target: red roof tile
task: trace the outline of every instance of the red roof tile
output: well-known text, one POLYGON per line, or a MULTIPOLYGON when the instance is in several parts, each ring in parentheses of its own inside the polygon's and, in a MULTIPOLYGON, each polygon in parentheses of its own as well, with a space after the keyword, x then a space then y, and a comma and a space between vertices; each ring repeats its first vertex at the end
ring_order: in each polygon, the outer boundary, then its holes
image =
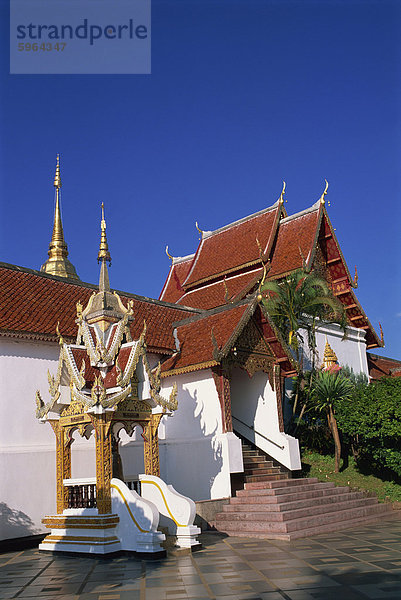
POLYGON ((184 292, 182 285, 186 278, 193 263, 194 255, 191 255, 176 262, 177 258, 173 262, 159 298, 161 300, 174 303, 177 302, 184 292))
POLYGON ((253 269, 251 271, 230 277, 211 284, 206 284, 203 286, 187 292, 178 299, 177 303, 183 305, 205 310, 214 308, 221 306, 234 299, 239 300, 253 287, 252 283, 256 282, 263 274, 263 269, 253 269))
POLYGON ((266 210, 210 233, 205 233, 196 253, 193 265, 183 285, 187 289, 203 281, 209 280, 223 274, 237 270, 245 265, 255 263, 260 260, 260 251, 256 240, 257 238, 263 251, 267 251, 274 237, 276 230, 281 207, 277 205, 266 210))
POLYGON ((378 355, 368 352, 367 357, 369 373, 370 377, 374 380, 377 380, 385 376, 401 377, 401 361, 383 356, 378 355))
POLYGON ((214 348, 212 337, 213 335, 217 344, 218 350, 223 350, 229 342, 231 337, 235 331, 239 331, 246 322, 252 312, 252 306, 248 303, 230 307, 226 309, 205 317, 192 320, 177 327, 177 334, 180 345, 180 351, 176 354, 165 361, 162 366, 162 372, 165 373, 172 370, 183 369, 191 366, 204 364, 214 360, 213 352, 214 348))
MULTIPOLYGON (((85 306, 96 287, 89 284, 73 283, 41 273, 2 263, 0 267, 0 333, 13 332, 43 339, 58 340, 55 331, 58 320, 61 334, 69 340, 74 339, 77 333, 76 318, 76 304, 79 300, 85 306)), ((134 321, 131 326, 132 339, 138 339, 143 329, 143 323, 146 319, 147 329, 146 339, 149 349, 170 353, 175 347, 172 331, 172 323, 178 321, 195 312, 178 306, 170 306, 159 301, 142 298, 138 296, 119 294, 126 306, 129 298, 133 300, 134 321)))
POLYGON ((271 263, 271 267, 268 273, 268 278, 276 278, 299 268, 303 267, 303 258, 307 263, 313 248, 313 244, 316 237, 319 220, 319 208, 317 207, 314 211, 302 213, 298 216, 290 217, 281 221, 279 227, 277 240, 272 252, 271 263))

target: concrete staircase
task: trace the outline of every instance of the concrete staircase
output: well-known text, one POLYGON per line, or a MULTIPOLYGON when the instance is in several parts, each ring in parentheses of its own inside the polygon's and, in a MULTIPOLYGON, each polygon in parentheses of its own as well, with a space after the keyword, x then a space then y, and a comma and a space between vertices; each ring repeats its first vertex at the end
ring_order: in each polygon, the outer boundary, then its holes
POLYGON ((223 511, 216 515, 216 529, 233 536, 266 538, 288 540, 315 535, 327 532, 334 532, 368 522, 392 516, 393 512, 389 504, 379 504, 375 496, 368 497, 362 492, 352 491, 347 487, 337 487, 331 482, 321 482, 313 478, 290 479, 282 467, 276 466, 262 452, 243 442, 243 451, 244 473, 242 479, 244 489, 237 489, 236 496, 231 498, 229 503, 223 506, 223 511))
POLYGON ((268 481, 284 479, 288 479, 288 472, 284 471, 282 467, 275 465, 272 460, 268 460, 265 455, 259 450, 243 442, 242 445, 242 449, 244 468, 244 475, 243 477, 244 483, 251 483, 263 481, 268 481))
POLYGON ((216 526, 219 531, 235 536, 264 538, 288 540, 315 535, 327 532, 334 532, 368 522, 392 516, 392 507, 387 504, 379 504, 376 497, 366 497, 363 492, 350 491, 349 487, 336 487, 330 482, 319 482, 316 478, 298 479, 287 479, 245 483, 245 489, 237 491, 237 496, 230 499, 230 503, 223 506, 223 512, 216 514, 216 526))

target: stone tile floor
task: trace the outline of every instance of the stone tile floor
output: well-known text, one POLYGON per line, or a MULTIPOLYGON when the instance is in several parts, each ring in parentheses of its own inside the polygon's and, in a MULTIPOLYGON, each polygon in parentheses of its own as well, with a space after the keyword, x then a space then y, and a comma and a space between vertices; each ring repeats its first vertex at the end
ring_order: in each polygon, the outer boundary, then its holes
POLYGON ((82 558, 43 554, 34 549, 0 554, 0 599, 23 598, 57 600, 174 600, 182 599, 203 600, 336 600, 377 599, 401 600, 401 518, 377 524, 290 542, 229 537, 216 533, 206 533, 201 536, 203 549, 190 555, 169 556, 160 561, 143 561, 129 557, 110 559, 82 558))

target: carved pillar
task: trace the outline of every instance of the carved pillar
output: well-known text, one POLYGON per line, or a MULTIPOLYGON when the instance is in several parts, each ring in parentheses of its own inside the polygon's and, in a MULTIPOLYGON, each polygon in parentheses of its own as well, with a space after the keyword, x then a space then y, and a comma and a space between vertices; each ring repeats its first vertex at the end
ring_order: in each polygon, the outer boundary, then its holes
POLYGON ((282 384, 281 369, 279 364, 275 364, 273 368, 274 376, 274 384, 276 395, 277 410, 279 425, 279 431, 284 433, 284 424, 282 402, 282 391, 283 387, 282 384))
POLYGON ((110 429, 112 416, 109 412, 104 414, 90 415, 95 429, 96 437, 96 491, 97 507, 99 514, 106 514, 111 512, 111 496, 110 483, 112 476, 112 454, 111 433, 110 429))
POLYGON ((61 514, 65 508, 68 508, 68 488, 64 487, 63 480, 71 477, 71 445, 66 433, 58 420, 49 420, 56 437, 56 499, 57 513, 61 514))
POLYGON ((224 366, 218 365, 212 369, 213 376, 220 403, 221 408, 223 433, 230 432, 233 430, 232 423, 231 404, 230 389, 230 380, 228 371, 224 366))
POLYGON ((149 421, 144 426, 144 430, 142 436, 144 440, 144 460, 145 474, 149 475, 160 476, 159 448, 158 439, 158 428, 163 414, 152 414, 149 421))

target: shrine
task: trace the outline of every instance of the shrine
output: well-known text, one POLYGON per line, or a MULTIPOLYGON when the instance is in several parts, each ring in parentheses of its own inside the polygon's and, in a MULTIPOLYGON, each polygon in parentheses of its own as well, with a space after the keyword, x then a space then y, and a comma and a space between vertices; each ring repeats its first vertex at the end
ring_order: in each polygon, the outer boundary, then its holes
POLYGON ((124 550, 148 554, 163 553, 161 545, 166 536, 157 530, 159 522, 158 500, 162 504, 160 511, 168 514, 179 528, 175 532, 179 544, 193 546, 198 529, 189 521, 179 524, 172 513, 177 502, 188 505, 187 516, 194 518, 193 502, 168 488, 160 478, 158 430, 161 419, 177 410, 177 388, 175 384, 168 398, 161 397, 160 364, 151 369, 146 348, 146 321, 139 339, 132 341, 129 324, 134 318, 132 301, 125 307, 118 293, 110 291, 107 263, 111 263, 106 234, 106 224, 102 204, 101 238, 98 258, 100 273, 98 293, 93 292, 86 307, 77 302, 77 335, 75 344, 65 343, 58 328, 60 354, 56 376, 48 375, 51 398, 46 405, 38 391, 36 397, 38 420, 51 424, 56 440, 56 465, 57 515, 44 517, 43 522, 52 531, 39 546, 41 550, 82 552, 103 554, 124 550), (129 437, 138 426, 144 441, 144 474, 138 474, 137 480, 124 483, 122 463, 119 453, 119 433, 123 428, 129 437), (75 431, 85 438, 95 435, 96 471, 95 478, 71 479, 71 448, 75 431), (143 487, 145 492, 142 498, 138 493, 143 487))

